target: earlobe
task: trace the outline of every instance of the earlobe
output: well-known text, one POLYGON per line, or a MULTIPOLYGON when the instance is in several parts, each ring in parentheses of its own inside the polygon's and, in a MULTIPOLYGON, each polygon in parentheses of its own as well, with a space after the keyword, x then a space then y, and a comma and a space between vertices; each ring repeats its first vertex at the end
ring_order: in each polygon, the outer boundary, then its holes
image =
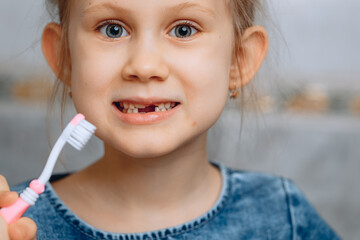
POLYGON ((254 77, 260 68, 266 56, 268 50, 269 44, 268 36, 266 31, 263 27, 259 26, 253 26, 245 30, 240 40, 239 48, 235 53, 230 71, 230 81, 229 88, 234 89, 239 88, 249 83, 254 77))
POLYGON ((60 25, 55 23, 49 23, 44 29, 42 37, 42 50, 45 58, 50 67, 54 73, 57 77, 64 81, 60 75, 60 69, 61 49, 62 29, 60 25))

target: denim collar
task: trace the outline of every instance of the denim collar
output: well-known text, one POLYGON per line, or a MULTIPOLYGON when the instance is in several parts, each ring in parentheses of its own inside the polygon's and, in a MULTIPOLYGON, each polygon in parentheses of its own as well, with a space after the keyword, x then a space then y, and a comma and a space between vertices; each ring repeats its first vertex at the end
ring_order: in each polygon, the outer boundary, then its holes
POLYGON ((87 223, 74 214, 64 203, 58 196, 52 187, 50 183, 47 183, 44 194, 59 215, 68 223, 78 231, 90 238, 96 239, 119 240, 128 240, 132 239, 136 240, 151 239, 161 239, 174 237, 193 230, 200 228, 213 219, 223 208, 226 204, 230 194, 231 188, 229 173, 230 175, 230 170, 221 164, 211 163, 220 170, 222 178, 222 183, 221 192, 214 206, 204 214, 194 219, 179 225, 163 229, 146 232, 136 233, 125 233, 127 234, 109 232, 103 231, 92 226, 87 223))

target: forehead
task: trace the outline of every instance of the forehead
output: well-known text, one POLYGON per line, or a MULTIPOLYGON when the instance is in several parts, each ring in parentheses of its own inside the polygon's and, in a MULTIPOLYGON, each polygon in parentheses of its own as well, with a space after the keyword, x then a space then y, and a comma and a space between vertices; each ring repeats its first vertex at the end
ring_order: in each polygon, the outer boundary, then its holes
POLYGON ((84 15, 104 11, 108 11, 121 10, 138 14, 145 13, 150 11, 155 14, 162 13, 178 13, 183 11, 187 11, 198 12, 202 14, 206 14, 210 16, 215 18, 219 17, 223 17, 229 14, 227 6, 227 0, 73 0, 71 9, 76 11, 76 14, 84 15))

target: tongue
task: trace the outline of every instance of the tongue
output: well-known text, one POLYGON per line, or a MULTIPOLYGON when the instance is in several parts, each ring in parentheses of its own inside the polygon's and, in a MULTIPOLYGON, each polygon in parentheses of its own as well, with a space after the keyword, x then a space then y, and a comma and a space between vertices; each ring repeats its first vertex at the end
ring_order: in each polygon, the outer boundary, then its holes
POLYGON ((140 108, 139 107, 138 112, 154 112, 155 110, 155 106, 153 105, 149 105, 151 106, 148 106, 144 108, 140 108))

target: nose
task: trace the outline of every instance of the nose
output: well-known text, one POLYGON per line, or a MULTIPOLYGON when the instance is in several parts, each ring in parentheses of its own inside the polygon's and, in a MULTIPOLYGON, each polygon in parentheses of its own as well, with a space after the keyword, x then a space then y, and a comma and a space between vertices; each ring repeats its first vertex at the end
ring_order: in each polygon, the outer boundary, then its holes
POLYGON ((163 81, 167 79, 169 75, 169 68, 164 58, 161 46, 159 43, 155 43, 155 41, 148 38, 141 38, 134 41, 130 44, 128 54, 129 52, 128 58, 124 66, 122 71, 122 75, 123 79, 130 81, 134 81, 135 80, 139 81, 146 82, 153 80, 163 81))

